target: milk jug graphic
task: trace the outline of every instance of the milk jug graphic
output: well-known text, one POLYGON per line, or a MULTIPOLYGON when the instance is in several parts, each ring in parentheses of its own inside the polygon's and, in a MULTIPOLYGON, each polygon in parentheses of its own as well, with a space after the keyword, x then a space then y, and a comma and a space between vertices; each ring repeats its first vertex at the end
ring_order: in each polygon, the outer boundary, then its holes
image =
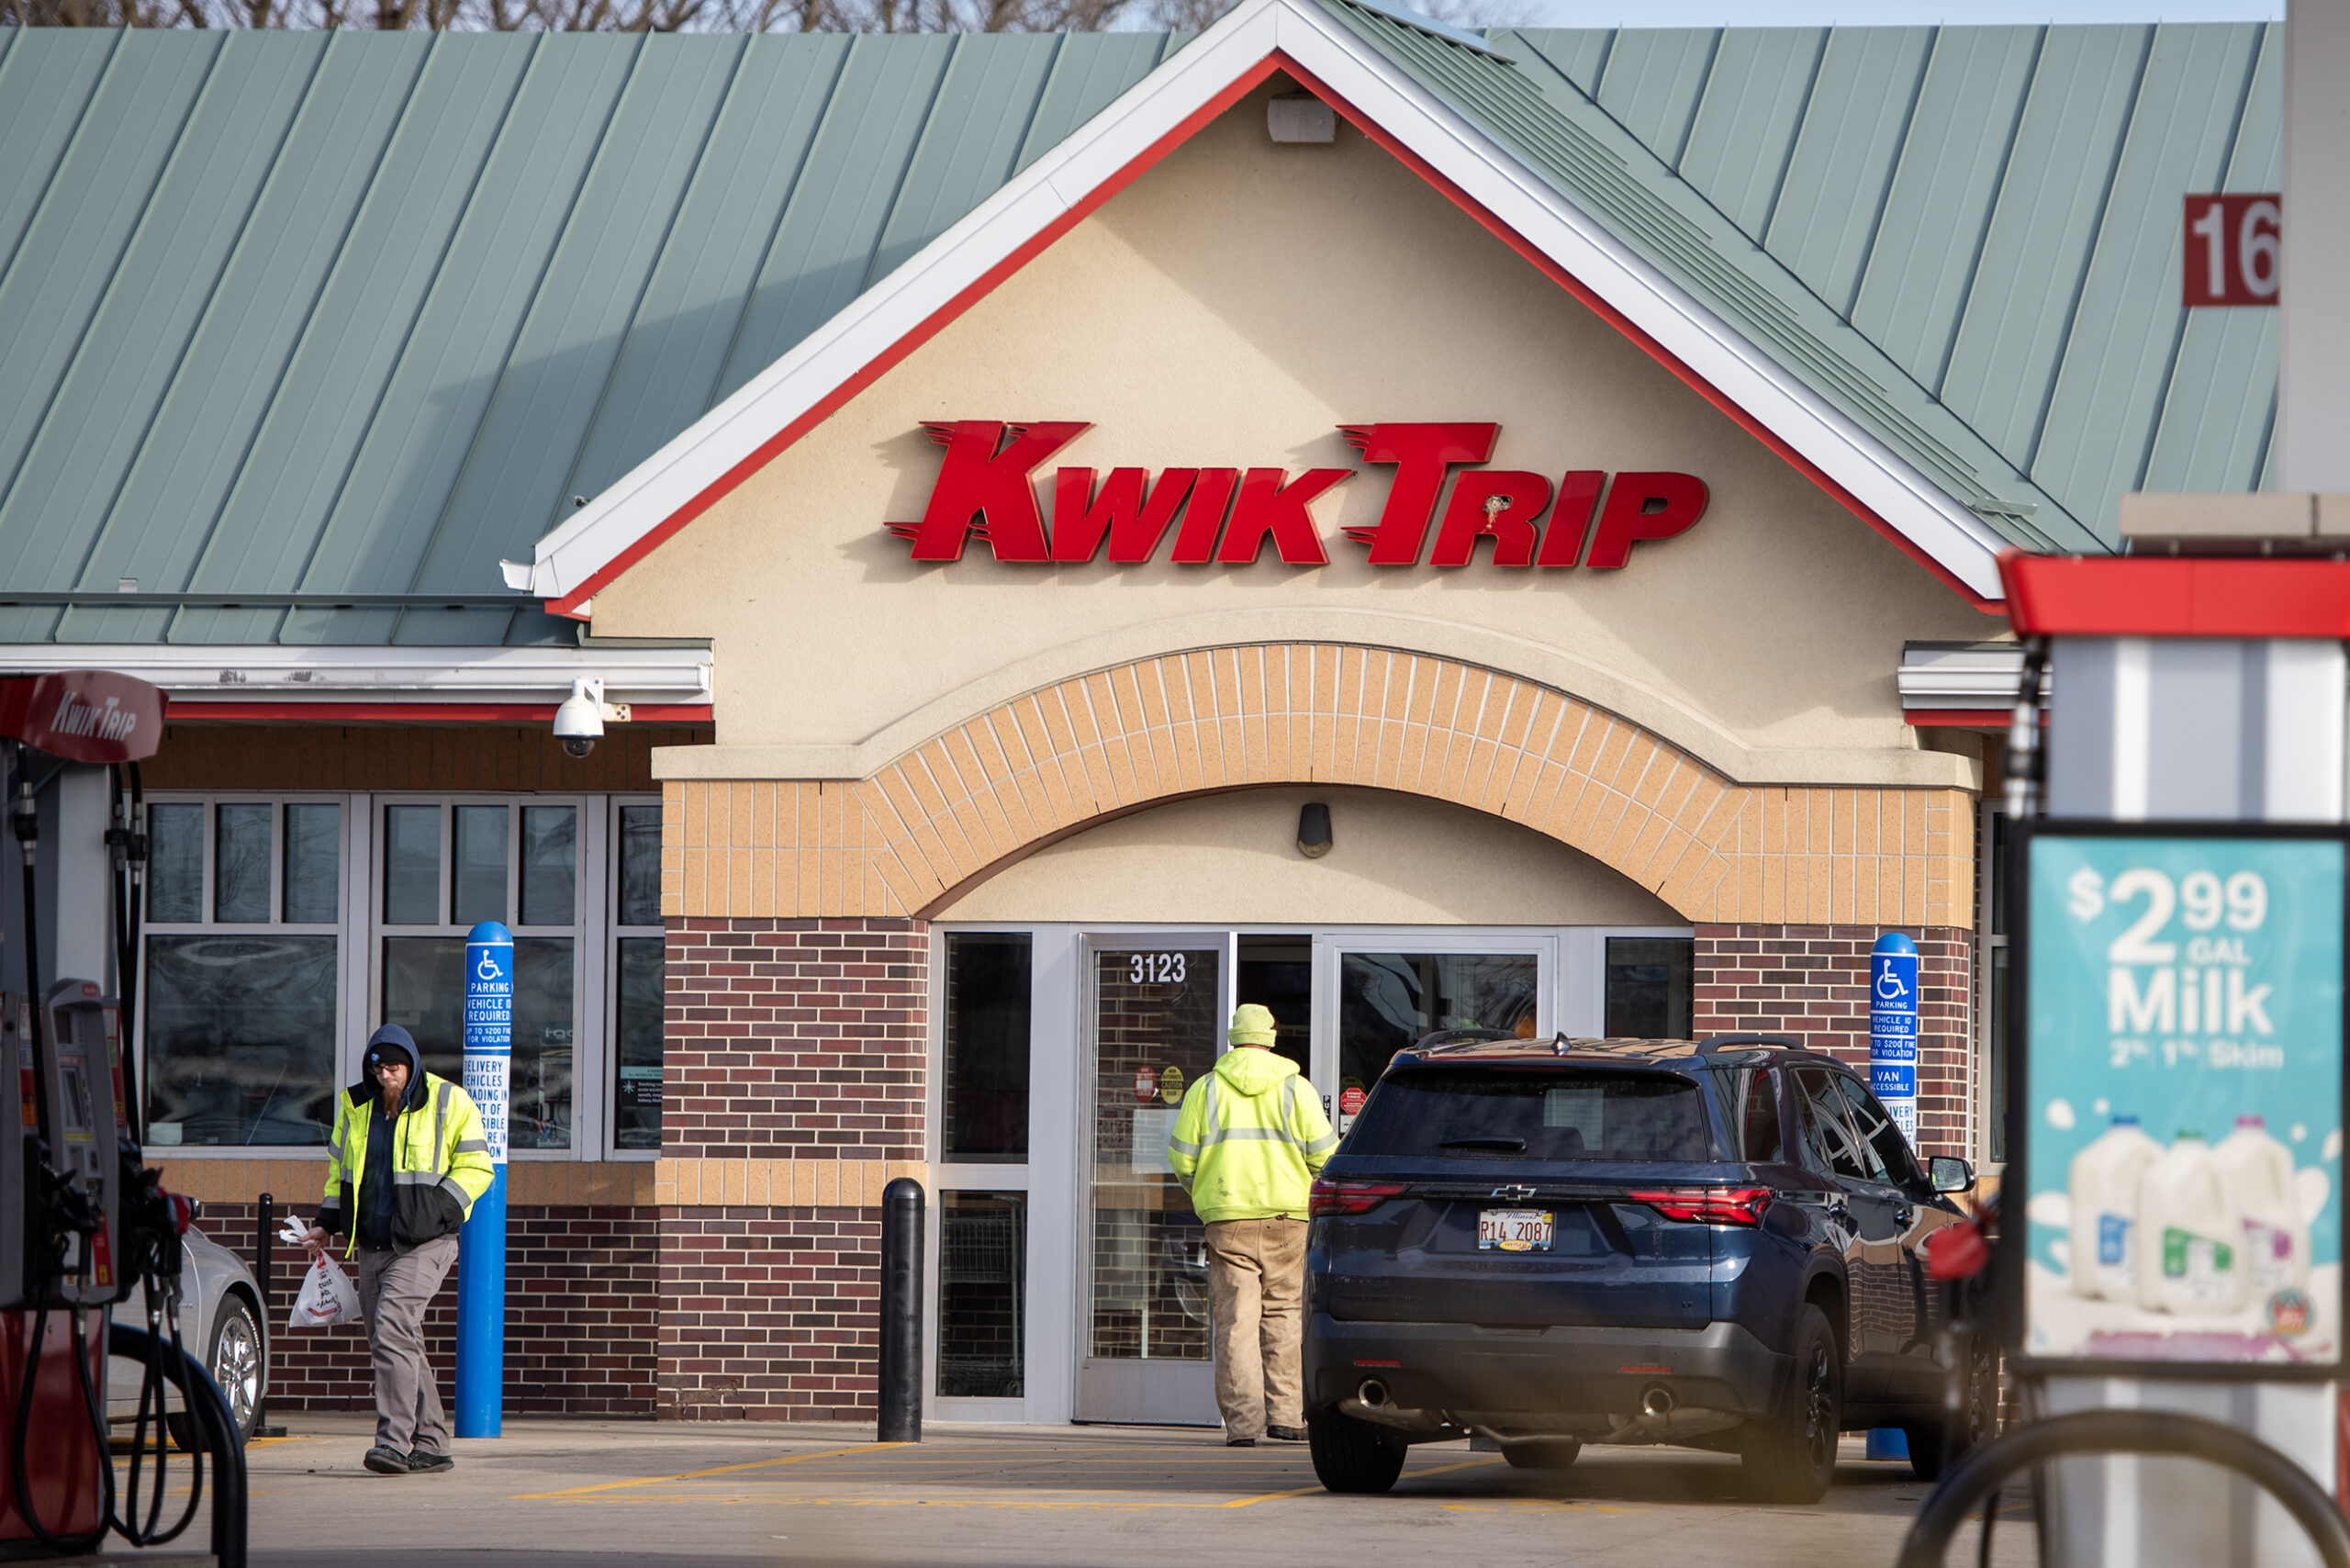
POLYGON ((2076 1153, 2069 1168, 2071 1219, 2070 1270, 2073 1291, 2085 1298, 2132 1302, 2138 1291, 2135 1269, 2139 1187, 2145 1170, 2163 1156, 2162 1146, 2143 1132, 2135 1115, 2115 1115, 2109 1129, 2076 1153))
POLYGON ((2217 1159, 2198 1130, 2182 1128, 2176 1142, 2145 1170, 2141 1185, 2138 1215, 2140 1243, 2136 1249, 2137 1297, 2142 1308, 2190 1316, 2223 1316, 2242 1306, 2245 1294, 2243 1213, 2217 1159))
POLYGON ((2234 1130, 2211 1150, 2241 1212, 2245 1255, 2244 1274, 2253 1300, 2264 1301, 2279 1290, 2308 1288, 2310 1240, 2296 1193, 2294 1160, 2288 1148, 2266 1132, 2264 1119, 2255 1115, 2238 1116, 2234 1130))

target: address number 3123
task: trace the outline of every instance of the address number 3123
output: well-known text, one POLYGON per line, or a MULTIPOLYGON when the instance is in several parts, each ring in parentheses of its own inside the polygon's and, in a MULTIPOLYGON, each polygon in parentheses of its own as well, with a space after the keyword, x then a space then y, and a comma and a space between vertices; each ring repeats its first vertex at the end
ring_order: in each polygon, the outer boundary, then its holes
POLYGON ((1186 954, 1180 952, 1139 953, 1130 954, 1129 979, 1133 984, 1181 983, 1186 980, 1186 954))

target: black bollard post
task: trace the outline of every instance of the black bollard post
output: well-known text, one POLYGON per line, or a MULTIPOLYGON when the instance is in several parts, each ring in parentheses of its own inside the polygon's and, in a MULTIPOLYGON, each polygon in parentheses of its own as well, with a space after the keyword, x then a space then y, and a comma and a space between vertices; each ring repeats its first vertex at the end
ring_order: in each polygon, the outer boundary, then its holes
MULTIPOLYGON (((261 1327, 264 1344, 268 1343, 272 1305, 274 1265, 274 1244, 276 1216, 274 1194, 263 1192, 259 1198, 256 1226, 255 1273, 263 1321, 261 1327)), ((284 1437, 287 1431, 282 1425, 273 1426, 267 1420, 267 1375, 264 1368, 262 1390, 257 1395, 252 1435, 256 1437, 284 1437)))
POLYGON ((879 1371, 878 1440, 885 1442, 920 1442, 921 1435, 922 1303, 924 1193, 921 1183, 902 1176, 889 1182, 883 1191, 879 1319, 879 1371))

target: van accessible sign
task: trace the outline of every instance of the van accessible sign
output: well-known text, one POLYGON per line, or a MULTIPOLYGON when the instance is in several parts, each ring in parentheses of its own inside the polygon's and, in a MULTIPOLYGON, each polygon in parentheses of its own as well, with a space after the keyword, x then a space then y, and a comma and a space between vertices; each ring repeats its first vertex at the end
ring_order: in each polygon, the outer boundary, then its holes
MULTIPOLYGON (((922 521, 889 523, 917 562, 957 562, 976 535, 1001 563, 1054 564, 1149 562, 1169 542, 1166 559, 1176 565, 1249 565, 1270 543, 1280 561, 1295 566, 1326 566, 1330 559, 1309 507, 1357 470, 1316 467, 1293 477, 1281 467, 1147 469, 1119 466, 1099 481, 1091 467, 1061 466, 1053 471, 1050 531, 1037 495, 1036 471, 1091 425, 1085 422, 961 420, 923 426, 947 450, 922 521)), ((1386 502, 1375 527, 1344 530, 1375 566, 1467 566, 1480 540, 1490 541, 1492 565, 1506 567, 1621 568, 1635 543, 1677 536, 1703 518, 1710 496, 1701 479, 1680 473, 1566 471, 1557 482, 1530 471, 1484 469, 1499 433, 1498 423, 1388 422, 1338 427, 1366 463, 1394 470, 1386 502)))
POLYGON ((2010 1085, 2022 1161, 2007 1178, 2023 1202, 2024 1354, 2036 1363, 2236 1364, 2256 1376, 2330 1375, 2341 1365, 2344 844, 2333 831, 2042 823, 2026 835, 2019 1078, 2010 1085))

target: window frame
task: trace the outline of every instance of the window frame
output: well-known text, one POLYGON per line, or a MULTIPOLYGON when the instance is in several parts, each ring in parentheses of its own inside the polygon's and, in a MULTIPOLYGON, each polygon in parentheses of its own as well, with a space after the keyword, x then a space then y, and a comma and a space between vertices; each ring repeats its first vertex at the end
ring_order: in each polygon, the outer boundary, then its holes
MULTIPOLYGON (((323 790, 208 790, 161 789, 144 794, 150 832, 156 806, 196 805, 201 824, 202 848, 198 858, 197 920, 160 922, 150 919, 151 876, 142 881, 139 914, 138 985, 129 1033, 132 1041, 140 1093, 149 1100, 144 1112, 152 1115, 154 1078, 148 1033, 151 939, 186 935, 333 935, 336 939, 336 995, 333 1006, 338 1036, 330 1054, 330 1094, 340 1092, 356 1078, 359 1051, 350 1038, 354 991, 363 988, 352 966, 364 958, 354 952, 349 930, 352 897, 363 880, 352 875, 356 855, 364 853, 364 831, 354 833, 354 797, 345 792, 323 790), (284 920, 285 807, 294 804, 335 804, 339 809, 337 921, 329 924, 284 920), (219 806, 264 803, 271 809, 271 854, 267 921, 218 921, 216 864, 219 806)), ((325 1159, 330 1131, 315 1145, 239 1144, 152 1146, 171 1148, 170 1159, 325 1159)))
MULTIPOLYGON (((386 936, 462 937, 469 928, 448 920, 453 894, 454 812, 443 808, 440 822, 441 880, 433 924, 394 924, 386 921, 383 812, 391 805, 501 805, 509 812, 507 853, 509 915, 520 915, 521 810, 533 806, 568 806, 576 811, 574 922, 569 926, 505 923, 521 937, 568 937, 573 943, 573 1118, 570 1148, 509 1150, 509 1160, 652 1161, 660 1150, 614 1148, 619 940, 655 937, 666 943, 666 924, 619 926, 619 805, 660 807, 659 793, 591 791, 209 790, 166 788, 148 791, 145 805, 195 805, 201 812, 203 846, 198 866, 200 918, 192 922, 150 922, 141 893, 138 1014, 129 1024, 143 1092, 151 1082, 146 1014, 149 938, 198 934, 333 935, 337 940, 333 1092, 358 1081, 365 1039, 381 1020, 386 936), (218 805, 264 802, 272 807, 270 918, 266 923, 214 921, 218 805), (339 807, 337 920, 289 923, 284 917, 285 806, 307 802, 339 807)), ((173 1145, 171 1159, 326 1159, 324 1142, 317 1145, 173 1145)))
MULTIPOLYGON (((605 1099, 598 1160, 644 1162, 659 1159, 662 1148, 623 1149, 617 1147, 618 1039, 620 1025, 620 942, 623 939, 656 938, 663 942, 664 1092, 666 1114, 666 917, 655 925, 621 925, 622 856, 619 849, 623 807, 649 806, 658 811, 664 805, 660 794, 612 794, 601 797, 606 822, 600 835, 605 847, 604 865, 599 879, 603 899, 602 975, 599 1092, 605 1099)), ((656 861, 656 907, 660 868, 656 861)))

